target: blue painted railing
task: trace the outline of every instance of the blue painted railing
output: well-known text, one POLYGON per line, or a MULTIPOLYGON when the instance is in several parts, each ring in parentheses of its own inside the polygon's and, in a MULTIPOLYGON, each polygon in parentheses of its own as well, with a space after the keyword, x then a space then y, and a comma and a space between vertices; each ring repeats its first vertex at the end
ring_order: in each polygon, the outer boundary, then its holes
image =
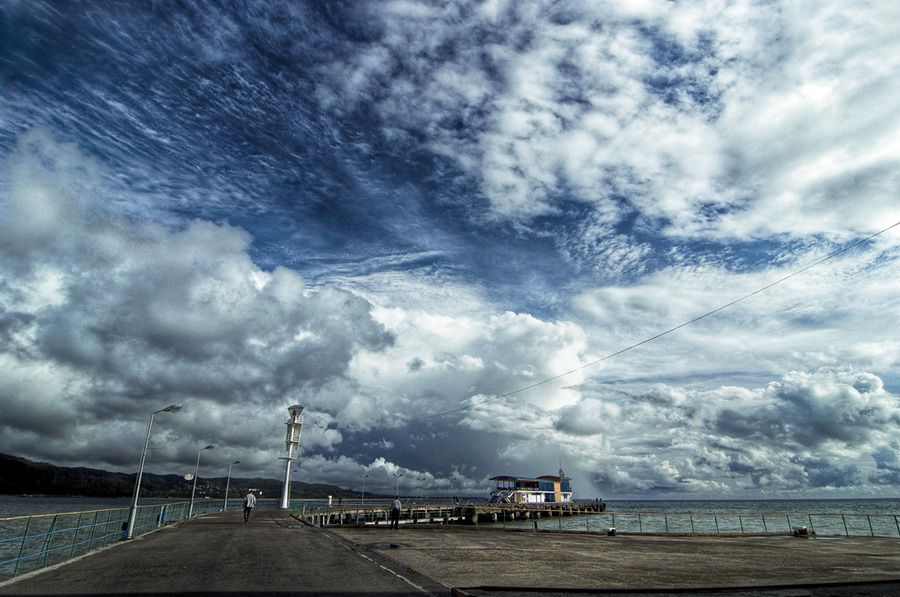
MULTIPOLYGON (((115 543, 123 539, 130 507, 0 518, 0 579, 12 577, 66 560, 115 543)), ((138 506, 132 533, 134 537, 183 520, 187 517, 190 502, 174 502, 169 504, 138 506)), ((223 510, 221 500, 195 500, 193 511, 193 517, 223 510)), ((277 500, 258 500, 257 508, 272 508, 277 506, 277 500)), ((240 498, 228 504, 228 510, 242 509, 240 498)))

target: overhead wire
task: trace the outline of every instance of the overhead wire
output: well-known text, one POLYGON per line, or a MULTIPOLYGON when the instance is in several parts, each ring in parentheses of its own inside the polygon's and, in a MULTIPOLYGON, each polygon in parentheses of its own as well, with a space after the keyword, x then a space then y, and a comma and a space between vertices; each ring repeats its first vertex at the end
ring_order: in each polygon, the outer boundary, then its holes
POLYGON ((580 371, 586 369, 635 349, 707 318, 768 290, 782 283, 845 253, 899 226, 899 221, 883 229, 850 245, 828 255, 763 287, 685 322, 607 355, 570 370, 514 390, 476 402, 465 404, 459 407, 383 426, 387 428, 401 426, 433 419, 460 412, 533 389, 580 371))

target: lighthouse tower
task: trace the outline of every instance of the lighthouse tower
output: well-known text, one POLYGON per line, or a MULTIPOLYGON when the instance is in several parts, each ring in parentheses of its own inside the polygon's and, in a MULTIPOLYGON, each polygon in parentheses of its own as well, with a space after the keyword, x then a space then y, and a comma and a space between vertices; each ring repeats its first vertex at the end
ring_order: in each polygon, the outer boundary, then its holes
POLYGON ((291 469, 293 461, 298 458, 299 445, 303 419, 301 415, 304 407, 299 405, 294 405, 287 408, 290 415, 289 419, 285 422, 286 426, 285 451, 278 459, 285 460, 285 479, 280 508, 285 509, 289 508, 290 497, 291 469))

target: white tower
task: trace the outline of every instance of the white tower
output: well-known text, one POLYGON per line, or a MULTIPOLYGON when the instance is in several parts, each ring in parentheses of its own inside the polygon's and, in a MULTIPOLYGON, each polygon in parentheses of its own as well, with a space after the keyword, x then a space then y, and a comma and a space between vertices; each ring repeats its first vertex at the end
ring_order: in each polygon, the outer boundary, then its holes
POLYGON ((298 456, 300 438, 303 421, 301 414, 305 407, 298 405, 294 405, 287 408, 291 416, 285 423, 287 427, 286 431, 285 448, 285 452, 278 458, 285 461, 285 479, 280 508, 285 509, 289 508, 290 496, 291 471, 292 463, 298 456))

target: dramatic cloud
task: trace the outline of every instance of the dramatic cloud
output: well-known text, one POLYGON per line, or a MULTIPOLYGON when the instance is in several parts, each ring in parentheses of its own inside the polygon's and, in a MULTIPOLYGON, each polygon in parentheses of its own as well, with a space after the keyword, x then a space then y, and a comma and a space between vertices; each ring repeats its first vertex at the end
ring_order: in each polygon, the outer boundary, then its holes
POLYGON ((900 8, 884 2, 510 2, 296 4, 78 7, 35 0, 0 9, 0 451, 61 464, 134 470, 149 413, 179 401, 181 413, 157 415, 148 467, 155 472, 188 472, 203 444, 218 445, 204 460, 213 469, 240 457, 242 474, 278 477, 286 405, 306 406, 298 478, 373 491, 485 495, 496 474, 571 473, 578 497, 872 495, 892 492, 900 480, 897 404, 900 389, 897 299, 900 288, 900 144, 900 41, 894 31, 900 8))

